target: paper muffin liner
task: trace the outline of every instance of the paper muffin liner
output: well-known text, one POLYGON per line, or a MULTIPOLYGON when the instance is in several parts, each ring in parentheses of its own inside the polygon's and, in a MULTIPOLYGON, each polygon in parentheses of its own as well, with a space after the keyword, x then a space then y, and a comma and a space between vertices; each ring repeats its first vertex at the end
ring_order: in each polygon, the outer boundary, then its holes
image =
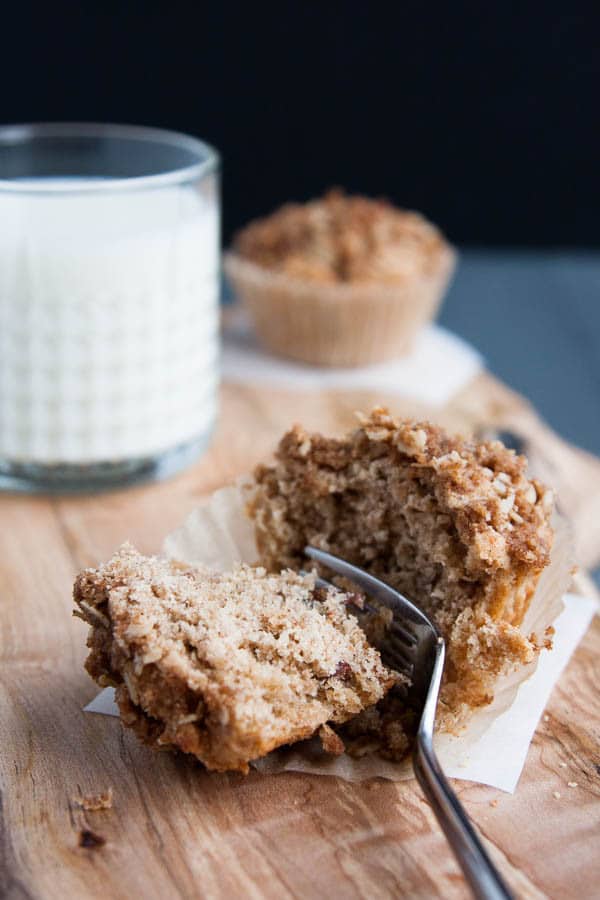
MULTIPOLYGON (((245 486, 249 480, 243 477, 235 484, 217 491, 191 513, 182 526, 166 538, 163 545, 164 555, 191 564, 205 565, 217 571, 227 571, 240 562, 256 565, 258 557, 253 524, 246 512, 245 486)), ((254 768, 266 773, 292 771, 337 776, 349 781, 360 781, 376 777, 397 781, 412 777, 410 760, 400 763, 389 762, 374 754, 355 759, 345 754, 334 758, 324 753, 318 740, 314 739, 274 751, 264 758, 253 763, 254 768)), ((514 703, 520 688, 536 672, 539 656, 533 662, 499 677, 496 682, 494 701, 489 705, 474 711, 460 736, 436 733, 436 748, 443 765, 450 766, 453 772, 463 767, 468 779, 468 757, 481 737, 514 703)), ((563 611, 563 597, 571 581, 572 558, 572 541, 570 529, 563 518, 554 514, 555 538, 549 566, 542 573, 534 596, 520 629, 527 635, 534 633, 542 643, 546 631, 563 611)), ((500 759, 508 759, 516 743, 528 745, 539 714, 528 709, 500 737, 506 744, 496 746, 500 759)))
POLYGON ((440 250, 434 266, 428 272, 408 271, 404 281, 393 284, 359 283, 330 284, 295 278, 260 266, 243 258, 231 251, 224 255, 224 269, 237 295, 249 313, 260 341, 272 352, 281 356, 321 366, 358 366, 399 357, 410 352, 415 337, 419 330, 436 315, 454 269, 456 254, 446 243, 440 250))

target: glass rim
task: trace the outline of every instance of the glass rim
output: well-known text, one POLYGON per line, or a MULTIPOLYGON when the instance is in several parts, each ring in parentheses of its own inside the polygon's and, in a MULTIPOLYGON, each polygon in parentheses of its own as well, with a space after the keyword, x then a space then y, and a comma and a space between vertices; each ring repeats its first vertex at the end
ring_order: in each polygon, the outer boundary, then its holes
POLYGON ((218 151, 208 143, 185 133, 155 127, 109 123, 78 122, 49 122, 6 125, 0 126, 0 148, 4 145, 25 145, 39 137, 75 138, 88 137, 127 139, 160 143, 188 150, 199 157, 197 162, 155 174, 137 176, 107 177, 80 183, 72 183, 45 181, 34 185, 26 179, 22 181, 0 178, 0 193, 5 192, 27 194, 64 194, 97 193, 111 191, 127 191, 157 188, 199 179, 219 169, 220 159, 218 151))

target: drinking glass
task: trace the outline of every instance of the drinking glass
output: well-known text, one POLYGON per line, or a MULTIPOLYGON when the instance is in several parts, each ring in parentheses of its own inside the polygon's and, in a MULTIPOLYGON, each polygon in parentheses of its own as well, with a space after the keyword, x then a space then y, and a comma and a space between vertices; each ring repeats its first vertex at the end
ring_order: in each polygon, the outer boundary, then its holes
POLYGON ((209 440, 216 414, 218 381, 219 161, 216 151, 198 139, 174 132, 132 126, 84 124, 46 124, 0 127, 0 488, 31 490, 86 490, 168 475, 199 455, 209 440))

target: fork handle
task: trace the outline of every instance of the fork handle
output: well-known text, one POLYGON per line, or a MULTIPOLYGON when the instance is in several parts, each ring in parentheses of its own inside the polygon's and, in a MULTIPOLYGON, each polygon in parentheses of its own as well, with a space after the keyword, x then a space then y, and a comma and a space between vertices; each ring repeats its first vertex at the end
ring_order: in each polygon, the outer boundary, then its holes
POLYGON ((413 763, 415 774, 457 859, 465 877, 475 897, 479 900, 514 900, 513 895, 490 859, 457 797, 443 773, 434 750, 431 739, 427 735, 419 734, 414 750, 413 763))

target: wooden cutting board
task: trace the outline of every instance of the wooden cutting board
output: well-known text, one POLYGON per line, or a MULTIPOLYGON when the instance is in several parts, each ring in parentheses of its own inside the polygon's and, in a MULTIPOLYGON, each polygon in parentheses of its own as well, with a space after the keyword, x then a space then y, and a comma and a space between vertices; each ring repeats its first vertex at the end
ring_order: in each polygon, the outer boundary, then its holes
MULTIPOLYGON (((354 409, 372 406, 381 397, 341 394, 285 394, 258 388, 224 386, 221 419, 211 450, 192 468, 169 482, 94 496, 58 498, 0 495, 1 721, 0 895, 12 898, 262 898, 312 898, 467 897, 460 872, 416 784, 378 781, 354 786, 333 778, 288 774, 270 777, 208 774, 192 759, 148 751, 113 718, 82 713, 82 708, 98 691, 83 669, 86 627, 71 615, 71 585, 76 572, 107 557, 126 538, 144 552, 157 552, 164 536, 206 495, 266 456, 293 419, 333 432, 350 426, 354 409), (112 809, 86 813, 75 802, 80 794, 95 794, 113 788, 112 809)), ((600 885, 600 694, 597 690, 600 626, 596 619, 559 683, 532 743, 524 773, 515 796, 459 781, 456 789, 518 897, 592 897, 600 885)), ((491 427, 510 428, 527 440, 532 458, 561 490, 561 505, 573 516, 580 560, 588 567, 598 562, 600 510, 600 461, 561 442, 520 398, 485 373, 442 410, 431 412, 394 398, 388 402, 394 413, 428 415, 462 431, 491 427)), ((583 590, 594 590, 581 575, 583 590)))

